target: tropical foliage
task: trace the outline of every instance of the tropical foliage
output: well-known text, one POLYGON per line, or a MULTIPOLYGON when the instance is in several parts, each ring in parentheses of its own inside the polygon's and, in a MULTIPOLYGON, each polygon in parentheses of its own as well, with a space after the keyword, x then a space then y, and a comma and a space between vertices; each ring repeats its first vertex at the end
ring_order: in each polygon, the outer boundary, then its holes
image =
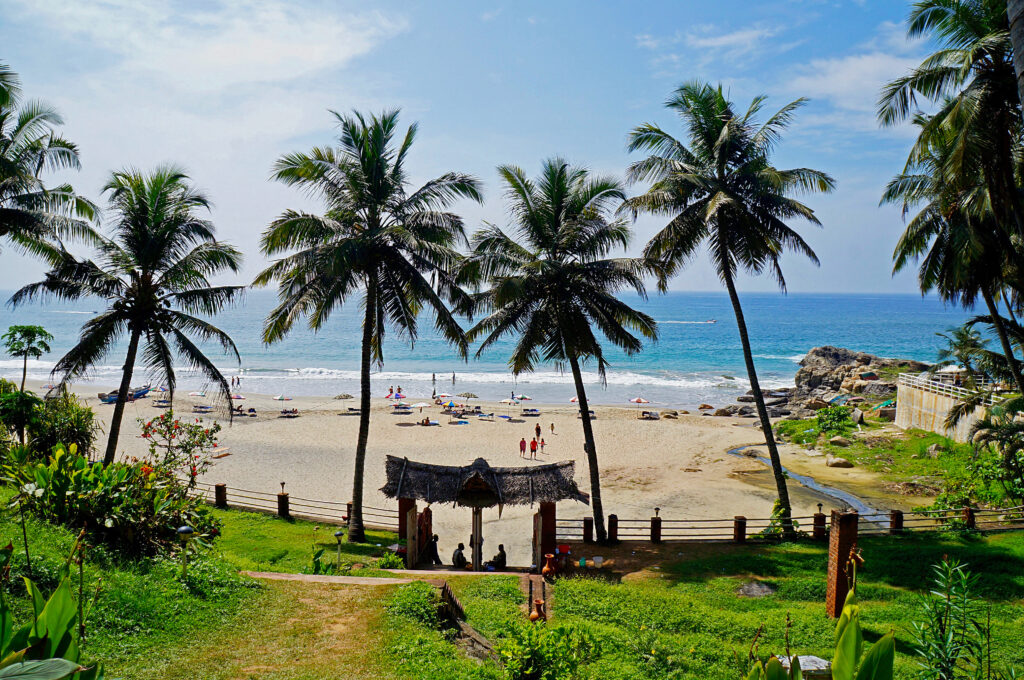
POLYGON ((597 452, 581 365, 592 360, 603 382, 607 363, 596 328, 607 341, 630 355, 642 350, 642 341, 633 332, 652 340, 656 338, 656 322, 649 316, 634 309, 615 296, 625 287, 644 295, 645 262, 634 258, 608 257, 614 249, 627 247, 632 232, 624 221, 612 219, 612 211, 625 198, 622 184, 613 178, 592 176, 585 168, 571 166, 560 158, 545 160, 539 178, 531 181, 518 166, 502 166, 497 169, 505 184, 514 231, 511 235, 492 225, 474 234, 472 251, 461 274, 466 282, 485 283, 491 287, 474 297, 475 307, 487 315, 467 333, 471 340, 481 339, 478 357, 502 336, 515 335, 519 339, 508 362, 513 374, 533 371, 538 361, 553 362, 564 369, 567 363, 573 376, 583 429, 591 483, 591 503, 598 540, 606 540, 597 452))
POLYGON ((771 164, 774 151, 804 100, 791 102, 759 124, 756 119, 765 104, 765 97, 756 97, 744 113, 738 112, 721 87, 693 81, 680 87, 665 106, 678 115, 688 137, 685 143, 651 122, 635 128, 630 135, 629 150, 647 152, 652 155, 629 166, 629 179, 652 184, 645 193, 626 202, 625 208, 634 214, 647 213, 670 220, 645 247, 645 256, 656 264, 660 288, 665 291, 669 279, 691 260, 702 246, 729 294, 739 330, 747 372, 770 457, 784 518, 792 515, 789 494, 757 374, 735 279, 742 270, 751 274, 770 273, 784 291, 786 286, 779 259, 785 250, 793 250, 818 263, 813 250, 787 222, 798 219, 819 225, 815 212, 792 196, 797 193, 830 192, 836 184, 828 174, 808 168, 780 169, 771 164))
POLYGON ((982 418, 975 422, 971 430, 971 438, 980 455, 977 464, 977 470, 983 480, 998 483, 1005 491, 1007 496, 1019 504, 1024 504, 1024 421, 1019 417, 1019 413, 1024 412, 1024 397, 1015 397, 990 406, 982 418))
POLYGON ((46 103, 35 100, 23 100, 20 80, 7 64, 0 63, 0 243, 5 240, 22 250, 47 259, 56 258, 63 247, 59 240, 70 238, 91 241, 94 235, 90 222, 96 215, 95 207, 87 200, 77 195, 69 184, 48 187, 42 177, 43 173, 79 169, 78 147, 57 133, 63 121, 59 113, 46 103))
POLYGON ((225 352, 238 359, 238 352, 229 335, 198 315, 213 315, 239 298, 244 286, 212 286, 209 278, 224 271, 238 272, 242 255, 232 246, 216 240, 214 226, 197 213, 210 207, 209 198, 193 187, 184 171, 174 166, 160 166, 148 175, 132 168, 113 173, 104 189, 109 198, 110 236, 98 242, 99 259, 81 259, 65 251, 42 281, 25 286, 11 297, 15 306, 47 297, 70 300, 93 296, 107 300, 107 309, 84 324, 78 343, 58 361, 54 370, 62 384, 85 375, 114 349, 116 343, 127 335, 128 346, 104 456, 105 465, 114 462, 123 414, 141 345, 145 341, 141 359, 146 369, 161 377, 173 395, 176 383, 173 361, 175 354, 217 386, 230 411, 230 387, 221 372, 192 338, 219 343, 225 352))
POLYGON ((179 480, 183 470, 176 467, 166 467, 152 461, 119 462, 108 465, 94 465, 74 447, 57 446, 46 462, 36 462, 27 447, 13 447, 3 468, 4 477, 20 491, 15 501, 27 511, 48 522, 86 531, 91 541, 100 542, 121 553, 150 555, 171 550, 178 542, 176 527, 190 525, 200 538, 216 536, 219 527, 204 502, 188 494, 188 485, 179 480))
POLYGON ((326 208, 322 215, 292 210, 284 212, 263 234, 261 248, 265 255, 279 258, 259 275, 253 285, 264 286, 277 281, 279 302, 264 324, 264 342, 272 343, 283 339, 297 320, 306 317, 310 328, 320 330, 333 312, 358 296, 363 312, 360 375, 360 422, 355 454, 349 541, 364 541, 362 510, 364 468, 370 420, 370 366, 384 364, 383 342, 388 326, 412 344, 418 336, 418 314, 424 309, 432 310, 437 331, 465 357, 468 345, 454 310, 468 310, 469 298, 456 282, 453 272, 461 258, 456 248, 466 241, 461 217, 447 210, 459 199, 482 200, 478 181, 472 176, 450 171, 410 191, 406 162, 418 129, 414 123, 399 137, 398 110, 367 117, 357 111, 351 115, 334 114, 340 131, 336 147, 315 147, 309 152, 284 155, 275 164, 273 179, 320 199, 326 208))
POLYGON ((10 356, 23 358, 23 368, 20 389, 24 392, 27 373, 27 365, 28 359, 38 359, 50 351, 49 342, 53 340, 53 336, 40 326, 34 325, 15 325, 8 328, 7 332, 2 336, 5 350, 10 356))

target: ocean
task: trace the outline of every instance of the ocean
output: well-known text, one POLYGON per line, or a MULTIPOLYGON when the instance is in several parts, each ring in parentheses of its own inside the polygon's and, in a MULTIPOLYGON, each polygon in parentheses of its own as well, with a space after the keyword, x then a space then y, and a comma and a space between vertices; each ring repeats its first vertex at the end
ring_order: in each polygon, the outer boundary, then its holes
MULTIPOLYGON (((761 385, 768 387, 789 386, 804 354, 812 347, 829 344, 885 356, 932 361, 943 340, 935 334, 962 323, 971 313, 919 295, 752 293, 741 295, 761 385)), ((634 296, 622 297, 659 321, 660 338, 632 358, 608 347, 606 357, 610 362, 606 384, 601 384, 594 366, 584 366, 589 398, 596 404, 624 404, 638 395, 657 405, 691 409, 702 402, 723 405, 749 389, 732 308, 725 293, 676 293, 641 299, 634 296)), ((319 334, 297 325, 286 340, 268 347, 261 342, 261 323, 276 300, 272 290, 249 291, 244 302, 212 320, 234 338, 243 359, 239 367, 216 347, 209 347, 209 354, 228 376, 241 375, 241 392, 330 397, 345 392, 357 395, 361 314, 357 303, 335 313, 319 334)), ((479 357, 463 361, 433 330, 433 318, 424 314, 414 346, 390 330, 386 336, 384 367, 373 371, 374 396, 384 396, 390 386, 399 387, 415 401, 433 394, 472 392, 482 399, 496 400, 524 393, 538 403, 567 403, 575 393, 568 370, 563 374, 554 366, 540 366, 535 373, 511 376, 506 361, 514 340, 505 339, 479 357)), ((0 331, 12 324, 40 324, 55 336, 51 354, 29 364, 29 377, 46 381, 57 358, 75 342, 83 322, 102 308, 101 300, 71 303, 56 302, 0 311, 0 331)), ((117 386, 125 347, 120 345, 93 371, 89 381, 102 388, 117 386)), ((179 372, 179 390, 202 388, 204 379, 184 369, 179 372)), ((0 358, 0 376, 20 378, 21 360, 0 358)), ((148 380, 140 368, 135 384, 148 380)))

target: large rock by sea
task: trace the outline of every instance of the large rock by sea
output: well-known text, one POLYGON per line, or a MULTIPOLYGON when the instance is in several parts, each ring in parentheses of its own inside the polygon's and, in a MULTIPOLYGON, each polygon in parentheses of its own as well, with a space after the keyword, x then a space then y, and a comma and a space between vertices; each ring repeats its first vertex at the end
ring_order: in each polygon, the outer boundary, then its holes
POLYGON ((820 398, 840 392, 857 393, 879 396, 884 396, 895 391, 895 384, 882 380, 864 380, 860 374, 875 373, 882 369, 897 369, 901 371, 921 372, 929 366, 921 362, 905 359, 886 358, 833 346, 823 346, 812 348, 801 361, 795 377, 796 399, 820 398))

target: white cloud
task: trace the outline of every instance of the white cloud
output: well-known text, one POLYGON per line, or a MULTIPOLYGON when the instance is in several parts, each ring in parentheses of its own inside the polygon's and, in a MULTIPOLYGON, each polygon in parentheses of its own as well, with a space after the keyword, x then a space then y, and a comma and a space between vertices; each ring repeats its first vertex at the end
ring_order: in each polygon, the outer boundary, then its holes
POLYGON ((498 8, 482 13, 480 17, 482 22, 489 22, 495 19, 503 12, 503 8, 498 8))

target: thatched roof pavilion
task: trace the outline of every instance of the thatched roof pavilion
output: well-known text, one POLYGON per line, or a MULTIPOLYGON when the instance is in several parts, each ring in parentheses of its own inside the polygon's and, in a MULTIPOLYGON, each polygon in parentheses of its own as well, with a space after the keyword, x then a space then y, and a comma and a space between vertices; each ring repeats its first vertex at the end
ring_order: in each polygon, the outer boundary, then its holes
POLYGON ((574 461, 569 461, 526 467, 492 467, 482 458, 478 458, 469 466, 451 466, 423 463, 388 455, 386 461, 387 482, 381 490, 389 498, 411 498, 432 503, 452 503, 466 507, 481 508, 508 505, 528 505, 572 499, 589 505, 589 496, 579 490, 574 480, 574 461))

